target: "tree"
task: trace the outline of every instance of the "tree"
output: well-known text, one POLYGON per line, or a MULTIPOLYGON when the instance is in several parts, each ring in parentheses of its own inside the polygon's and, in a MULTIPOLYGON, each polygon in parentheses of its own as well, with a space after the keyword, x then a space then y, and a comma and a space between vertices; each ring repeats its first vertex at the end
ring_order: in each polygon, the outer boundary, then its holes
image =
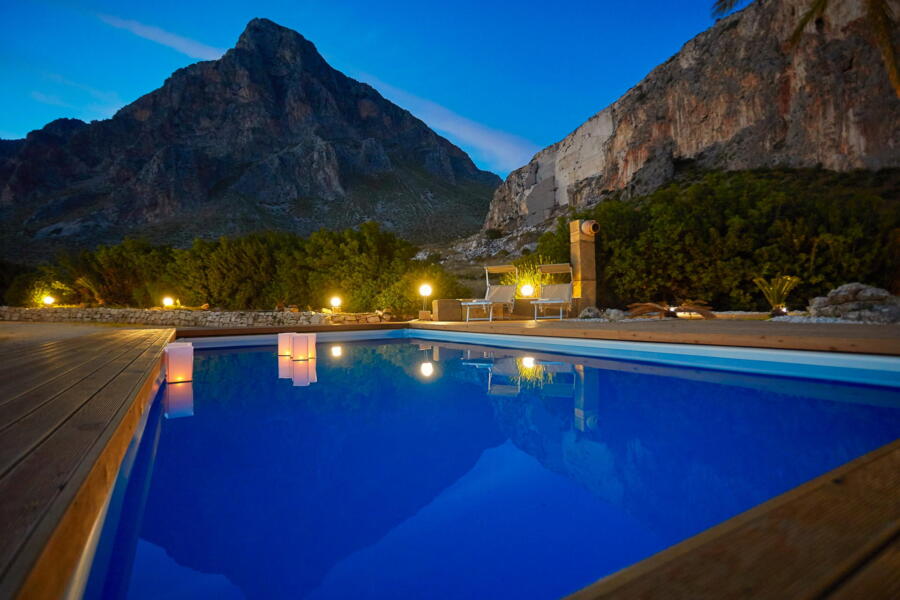
MULTIPOLYGON (((897 26, 894 20, 893 12, 888 0, 864 0, 866 8, 866 17, 871 33, 873 42, 880 50, 887 74, 896 94, 900 99, 900 71, 896 53, 893 43, 893 33, 897 26)), ((795 47, 799 42, 806 26, 815 19, 823 17, 831 0, 809 0, 808 8, 801 16, 789 40, 790 46, 795 47)), ((742 0, 715 0, 712 13, 716 16, 723 16, 742 3, 742 0)))

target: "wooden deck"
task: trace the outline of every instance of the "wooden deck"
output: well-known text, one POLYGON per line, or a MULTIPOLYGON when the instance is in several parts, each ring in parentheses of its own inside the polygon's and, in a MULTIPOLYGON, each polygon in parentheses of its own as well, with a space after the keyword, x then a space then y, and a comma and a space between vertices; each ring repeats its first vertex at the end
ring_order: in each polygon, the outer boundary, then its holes
POLYGON ((708 320, 668 319, 664 320, 629 320, 613 323, 584 321, 554 320, 541 321, 445 322, 414 321, 409 324, 412 328, 483 333, 563 337, 570 338, 728 346, 891 355, 900 355, 900 325, 817 324, 724 319, 708 320))
POLYGON ((94 328, 57 340, 20 338, 0 345, 0 574, 0 598, 55 598, 61 595, 81 555, 82 550, 110 489, 145 404, 134 400, 149 395, 160 369, 163 346, 174 337, 174 329, 132 329, 94 328))

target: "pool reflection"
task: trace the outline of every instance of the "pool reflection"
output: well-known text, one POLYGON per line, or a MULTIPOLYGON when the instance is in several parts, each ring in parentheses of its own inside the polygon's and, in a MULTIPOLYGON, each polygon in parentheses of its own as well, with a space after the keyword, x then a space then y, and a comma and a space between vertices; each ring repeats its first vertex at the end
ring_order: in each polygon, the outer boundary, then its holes
POLYGON ((164 391, 164 417, 167 419, 172 419, 193 416, 194 412, 193 386, 192 382, 177 382, 173 383, 166 383, 164 391))
POLYGON ((194 388, 194 419, 162 421, 143 515, 128 515, 141 523, 135 561, 109 567, 132 571, 128 598, 156 598, 162 590, 171 595, 262 598, 422 597, 437 598, 558 598, 899 436, 898 394, 879 389, 757 377, 456 344, 343 343, 340 360, 292 361, 291 386, 273 376, 274 349, 198 352, 194 388), (422 363, 435 370, 423 378, 422 363))

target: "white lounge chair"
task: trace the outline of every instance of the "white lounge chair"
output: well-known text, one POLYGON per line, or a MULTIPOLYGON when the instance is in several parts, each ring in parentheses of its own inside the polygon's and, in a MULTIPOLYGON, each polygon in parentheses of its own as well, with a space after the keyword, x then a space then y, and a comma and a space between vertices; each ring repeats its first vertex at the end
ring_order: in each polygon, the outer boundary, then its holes
POLYGON ((492 285, 490 281, 490 274, 505 273, 517 273, 516 267, 512 265, 485 266, 485 274, 487 287, 484 299, 461 302, 461 306, 466 308, 466 322, 473 320, 485 320, 492 321, 495 306, 508 307, 510 313, 513 309, 516 290, 516 285, 492 285), (486 316, 478 318, 472 318, 469 313, 473 307, 484 311, 486 316))
POLYGON ((563 319, 564 311, 571 309, 572 299, 572 269, 570 264, 551 264, 547 265, 540 265, 537 269, 543 274, 568 274, 570 282, 561 284, 545 284, 540 286, 539 297, 531 302, 534 309, 534 320, 556 318, 555 316, 547 317, 540 317, 539 313, 550 307, 559 307, 559 320, 563 319))

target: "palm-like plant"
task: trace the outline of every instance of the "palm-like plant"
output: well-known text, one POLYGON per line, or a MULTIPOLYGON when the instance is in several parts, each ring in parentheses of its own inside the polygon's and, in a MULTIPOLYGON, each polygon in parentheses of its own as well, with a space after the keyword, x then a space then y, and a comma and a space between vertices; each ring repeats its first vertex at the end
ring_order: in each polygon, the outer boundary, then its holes
POLYGON ((790 292, 802 280, 795 276, 779 276, 768 281, 762 277, 758 277, 753 280, 763 293, 772 308, 772 315, 777 316, 787 314, 786 299, 790 292))
POLYGON ((676 317, 678 313, 696 313, 701 315, 705 319, 711 319, 716 318, 711 308, 706 302, 697 300, 685 300, 680 302, 675 306, 670 306, 666 301, 639 303, 635 303, 628 305, 629 315, 633 317, 645 315, 656 314, 661 319, 668 317, 676 317))
MULTIPOLYGON (((887 74, 897 96, 900 97, 900 74, 897 57, 893 43, 893 33, 896 27, 893 16, 890 0, 864 0, 866 7, 866 16, 874 42, 880 50, 887 74)), ((798 44, 802 36, 803 31, 810 21, 822 17, 827 9, 831 0, 809 0, 808 8, 801 16, 790 38, 789 43, 792 47, 798 44)), ((713 14, 717 16, 725 15, 736 7, 743 0, 715 0, 713 7, 713 14)))

